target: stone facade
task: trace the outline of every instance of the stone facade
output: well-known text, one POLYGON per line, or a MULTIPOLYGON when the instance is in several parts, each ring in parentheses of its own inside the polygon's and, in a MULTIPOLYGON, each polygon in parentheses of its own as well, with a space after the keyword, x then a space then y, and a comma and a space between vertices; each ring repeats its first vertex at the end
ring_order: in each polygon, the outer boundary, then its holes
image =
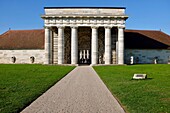
POLYGON ((44 54, 44 50, 0 50, 0 63, 9 64, 15 63, 19 64, 23 64, 25 63, 29 64, 34 63, 43 64, 44 62, 45 57, 44 54))
POLYGON ((169 64, 170 62, 170 50, 160 49, 126 49, 125 52, 125 62, 126 64, 130 64, 130 60, 132 55, 134 59, 134 64, 156 64, 154 63, 163 64, 169 64))
POLYGON ((10 30, 4 34, 0 35, 0 50, 0 63, 30 63, 53 64, 90 64, 94 65, 99 64, 129 64, 136 63, 166 63, 164 64, 170 63, 170 37, 161 31, 125 30, 125 22, 128 17, 125 13, 125 8, 115 7, 45 7, 45 14, 41 16, 44 21, 44 30, 23 30, 19 31, 15 30, 10 30), (125 38, 123 37, 125 32, 125 38))
POLYGON ((124 35, 125 21, 128 17, 125 14, 125 8, 106 8, 102 7, 96 8, 79 8, 73 7, 71 8, 67 7, 63 8, 57 7, 45 7, 45 15, 41 15, 44 20, 45 28, 45 64, 76 64, 80 63, 97 64, 124 64, 124 35))

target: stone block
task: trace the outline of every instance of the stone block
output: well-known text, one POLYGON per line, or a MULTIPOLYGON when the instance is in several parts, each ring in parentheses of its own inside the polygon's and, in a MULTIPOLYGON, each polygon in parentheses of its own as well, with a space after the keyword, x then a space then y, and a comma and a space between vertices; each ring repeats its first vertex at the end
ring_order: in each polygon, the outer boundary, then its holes
POLYGON ((147 75, 145 74, 134 74, 133 79, 146 79, 147 77, 147 75))

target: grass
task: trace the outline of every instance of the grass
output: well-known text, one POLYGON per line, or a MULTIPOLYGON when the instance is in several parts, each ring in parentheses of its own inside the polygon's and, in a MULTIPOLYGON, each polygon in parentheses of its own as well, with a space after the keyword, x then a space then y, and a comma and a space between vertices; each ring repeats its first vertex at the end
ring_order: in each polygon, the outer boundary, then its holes
POLYGON ((106 85, 112 93, 120 102, 127 112, 134 113, 170 113, 170 65, 164 65, 158 64, 160 65, 140 65, 120 66, 102 66, 94 67, 94 68, 97 72, 106 85), (145 73, 148 75, 148 79, 144 80, 132 80, 133 74, 136 73, 145 73))
POLYGON ((3 113, 8 113, 19 112, 28 105, 39 96, 42 94, 49 88, 62 78, 75 67, 67 66, 55 66, 35 65, 27 65, 23 64, 19 65, 2 65, 1 63, 0 68, 0 112, 3 113))

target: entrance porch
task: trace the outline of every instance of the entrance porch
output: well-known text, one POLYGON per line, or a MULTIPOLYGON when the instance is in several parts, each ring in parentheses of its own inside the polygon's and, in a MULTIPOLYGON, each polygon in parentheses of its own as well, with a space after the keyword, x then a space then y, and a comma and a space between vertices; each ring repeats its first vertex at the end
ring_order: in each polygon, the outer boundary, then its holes
POLYGON ((50 53, 49 54, 50 60, 50 64, 117 64, 118 62, 118 29, 115 27, 111 28, 107 31, 108 28, 103 27, 99 27, 95 28, 95 32, 92 27, 76 27, 76 29, 74 32, 74 28, 70 27, 63 27, 60 32, 60 28, 56 27, 50 27, 49 30, 49 34, 50 40, 49 44, 50 48, 49 49, 50 53))
POLYGON ((93 65, 98 64, 124 64, 124 35, 125 21, 128 17, 125 14, 125 8, 113 8, 111 7, 107 8, 103 7, 95 8, 94 7, 88 8, 73 7, 73 8, 68 7, 64 8, 58 8, 52 7, 54 8, 45 8, 45 13, 42 17, 45 23, 45 60, 44 64, 69 64, 88 63, 93 65))

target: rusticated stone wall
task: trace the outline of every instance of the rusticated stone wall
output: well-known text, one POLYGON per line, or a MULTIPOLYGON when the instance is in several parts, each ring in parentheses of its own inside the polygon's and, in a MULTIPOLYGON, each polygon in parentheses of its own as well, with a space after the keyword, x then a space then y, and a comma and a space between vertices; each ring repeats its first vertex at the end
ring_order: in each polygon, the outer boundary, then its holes
POLYGON ((125 49, 125 62, 126 64, 130 64, 130 57, 133 56, 134 58, 134 63, 136 64, 140 63, 141 64, 153 64, 156 62, 153 60, 157 59, 157 63, 160 64, 165 64, 170 63, 170 50, 156 49, 125 49))
POLYGON ((43 64, 45 59, 45 55, 43 54, 45 54, 44 50, 0 50, 0 63, 5 64, 11 64, 13 63, 13 59, 15 56, 15 63, 20 64, 25 64, 23 63, 29 64, 34 63, 43 64), (33 63, 31 59, 32 59, 33 57, 34 61, 33 63))

